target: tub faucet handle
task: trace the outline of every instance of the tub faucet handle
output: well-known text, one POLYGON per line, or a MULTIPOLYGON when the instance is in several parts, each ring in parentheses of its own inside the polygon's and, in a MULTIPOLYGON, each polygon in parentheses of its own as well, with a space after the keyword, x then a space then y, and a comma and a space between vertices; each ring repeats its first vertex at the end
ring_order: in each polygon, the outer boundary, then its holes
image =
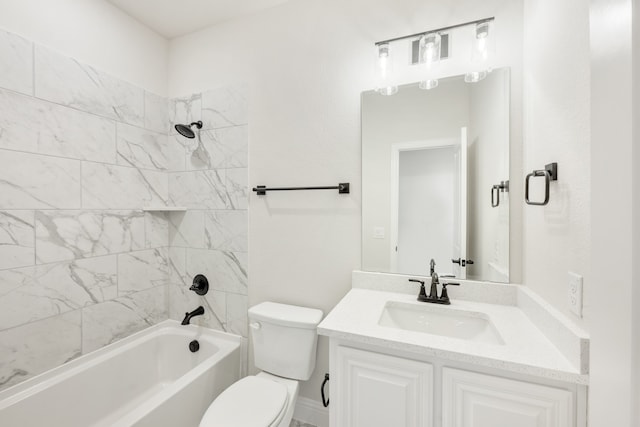
POLYGON ((197 274, 193 279, 192 286, 188 289, 195 292, 199 295, 204 295, 208 292, 209 288, 209 284, 207 278, 201 274, 197 274))

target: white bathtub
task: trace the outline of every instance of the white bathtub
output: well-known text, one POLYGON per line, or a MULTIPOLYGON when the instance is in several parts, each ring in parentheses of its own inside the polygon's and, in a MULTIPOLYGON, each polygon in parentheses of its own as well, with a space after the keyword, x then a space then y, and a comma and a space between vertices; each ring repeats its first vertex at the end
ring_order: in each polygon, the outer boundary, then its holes
POLYGON ((177 322, 168 320, 159 324, 0 392, 0 427, 144 427, 196 427, 207 408, 216 396, 240 377, 241 355, 240 351, 241 337, 194 326, 182 326, 177 322), (200 350, 193 354, 187 346, 194 338, 200 342, 200 350))

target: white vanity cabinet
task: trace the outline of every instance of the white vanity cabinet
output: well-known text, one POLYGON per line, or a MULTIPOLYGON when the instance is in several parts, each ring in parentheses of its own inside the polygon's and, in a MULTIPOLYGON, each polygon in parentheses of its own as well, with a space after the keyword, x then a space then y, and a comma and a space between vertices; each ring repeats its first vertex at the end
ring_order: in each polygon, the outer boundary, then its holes
POLYGON ((509 378, 508 371, 502 375, 491 375, 474 371, 483 371, 480 367, 467 366, 451 368, 446 360, 426 357, 421 361, 419 356, 405 357, 398 353, 390 354, 353 343, 331 340, 331 398, 330 413, 331 427, 565 427, 575 427, 584 425, 576 422, 576 387, 570 384, 565 388, 544 384, 509 378))
POLYGON ((433 368, 431 364, 344 346, 336 346, 335 372, 333 368, 334 364, 332 359, 331 390, 331 426, 370 427, 389 427, 393 426, 420 427, 432 427, 433 423, 432 409, 433 395, 433 368))
POLYGON ((458 427, 574 427, 573 406, 573 393, 567 390, 547 386, 455 369, 443 368, 442 393, 442 426, 458 427))

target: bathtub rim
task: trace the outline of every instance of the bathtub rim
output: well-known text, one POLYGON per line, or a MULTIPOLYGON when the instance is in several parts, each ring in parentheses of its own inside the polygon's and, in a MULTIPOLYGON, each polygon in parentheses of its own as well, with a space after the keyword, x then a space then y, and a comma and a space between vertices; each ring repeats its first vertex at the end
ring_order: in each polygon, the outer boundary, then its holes
MULTIPOLYGON (((70 361, 36 375, 22 382, 0 391, 0 411, 32 395, 55 385, 77 373, 81 372, 96 364, 108 359, 133 347, 140 342, 147 341, 160 335, 172 333, 195 339, 215 340, 219 350, 179 377, 168 387, 144 403, 141 407, 155 407, 158 402, 165 400, 174 393, 167 392, 171 389, 175 392, 181 390, 219 361, 237 349, 241 351, 243 338, 241 336, 196 325, 182 325, 176 320, 169 319, 158 323, 70 361), (154 401, 154 405, 146 405, 154 401)), ((241 374, 242 367, 240 366, 239 378, 241 374)))

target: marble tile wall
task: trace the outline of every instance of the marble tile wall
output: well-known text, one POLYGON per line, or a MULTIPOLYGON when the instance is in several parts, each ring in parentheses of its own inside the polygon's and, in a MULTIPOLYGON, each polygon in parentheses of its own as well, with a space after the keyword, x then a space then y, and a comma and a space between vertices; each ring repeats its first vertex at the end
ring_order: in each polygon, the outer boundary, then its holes
POLYGON ((170 100, 169 106, 170 136, 185 147, 184 168, 169 171, 169 199, 171 204, 188 207, 186 212, 168 214, 170 271, 169 298, 169 316, 180 321, 186 313, 203 304, 206 315, 192 319, 195 323, 248 337, 247 313, 248 191, 248 118, 246 88, 242 86, 230 86, 170 100), (187 139, 175 132, 173 125, 177 123, 189 123, 200 120, 204 126, 194 139, 187 139), (210 291, 206 296, 199 296, 188 289, 195 274, 203 274, 209 279, 210 291))
POLYGON ((134 333, 169 317, 178 320, 201 304, 206 313, 192 322, 247 337, 248 147, 246 88, 230 86, 170 101, 15 35, 0 31, 0 390, 134 333), (203 120, 204 127, 194 140, 176 134, 173 124, 203 120), (188 290, 194 275, 206 274, 211 290, 204 298, 188 290), (143 207, 186 206, 187 212, 144 212, 143 207))
MULTIPOLYGON (((169 111, 167 99, 151 93, 12 34, 0 31, 0 390, 167 318, 169 285, 173 266, 169 247, 170 223, 165 213, 145 213, 142 207, 164 205, 169 201, 169 171, 186 171, 185 144, 168 135, 169 111)), ((224 314, 227 302, 222 303, 216 310, 224 314)), ((233 270, 222 275, 238 273, 233 270)))

